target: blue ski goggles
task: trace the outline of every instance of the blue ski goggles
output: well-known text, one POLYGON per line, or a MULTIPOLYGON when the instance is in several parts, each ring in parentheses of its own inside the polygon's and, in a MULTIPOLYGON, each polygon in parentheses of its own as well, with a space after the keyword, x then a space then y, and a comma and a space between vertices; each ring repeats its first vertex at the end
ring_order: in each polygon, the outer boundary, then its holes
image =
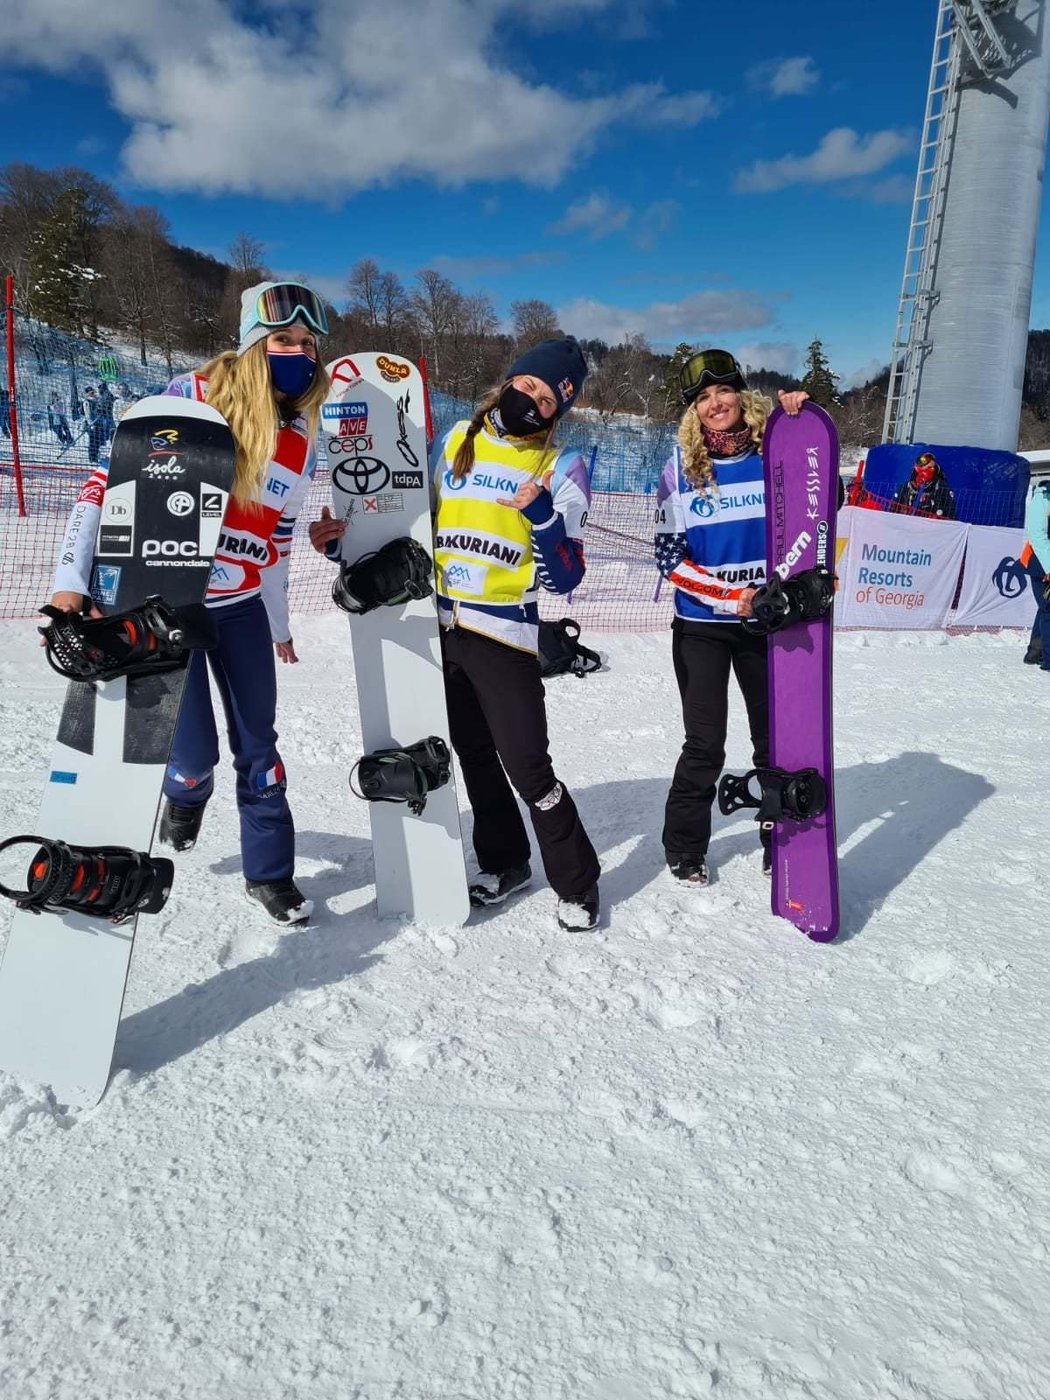
POLYGON ((288 282, 270 284, 257 297, 254 310, 256 322, 269 329, 278 329, 300 320, 320 335, 327 335, 329 331, 327 316, 320 298, 308 287, 303 284, 288 282))
POLYGON ((739 391, 745 389, 746 383, 740 366, 733 355, 720 349, 707 349, 699 352, 686 361, 679 373, 681 393, 686 403, 691 403, 703 388, 712 383, 724 384, 739 391))

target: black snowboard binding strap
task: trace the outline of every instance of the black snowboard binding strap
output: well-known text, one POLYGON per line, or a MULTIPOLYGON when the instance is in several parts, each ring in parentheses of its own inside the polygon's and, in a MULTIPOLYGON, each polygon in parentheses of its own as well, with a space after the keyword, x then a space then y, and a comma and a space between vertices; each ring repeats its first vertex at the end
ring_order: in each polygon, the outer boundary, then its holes
POLYGON ((38 849, 30 862, 25 890, 14 890, 0 882, 0 894, 14 901, 17 907, 38 914, 45 912, 76 912, 120 924, 138 913, 156 913, 164 906, 171 889, 175 867, 171 861, 121 847, 105 846, 86 848, 29 834, 0 841, 0 851, 19 844, 37 845, 38 849))
POLYGON ((38 629, 43 637, 49 664, 60 674, 73 681, 108 681, 119 677, 171 670, 185 665, 191 649, 210 649, 218 644, 213 622, 202 603, 175 607, 153 594, 142 604, 124 612, 100 618, 88 618, 79 613, 62 611, 48 604, 38 610, 52 620, 38 629))
POLYGON ((723 815, 730 815, 743 808, 757 808, 756 819, 764 830, 770 830, 785 819, 800 822, 822 815, 827 805, 827 786, 815 767, 792 772, 774 767, 752 769, 742 775, 723 774, 718 787, 718 806, 723 815), (757 795, 750 789, 753 778, 758 780, 760 790, 757 795))
POLYGON ((429 553, 412 537, 400 537, 349 564, 343 562, 332 590, 333 601, 343 610, 354 615, 362 615, 382 606, 399 606, 409 601, 425 598, 432 594, 433 564, 429 553))
POLYGON ((825 567, 813 567, 782 580, 776 573, 755 591, 751 606, 751 616, 744 620, 745 628, 755 634, 766 635, 798 622, 814 620, 824 615, 833 603, 836 577, 825 567))
POLYGON ((427 794, 449 782, 451 768, 451 757, 447 744, 439 737, 431 736, 409 747, 381 749, 362 757, 350 772, 349 784, 355 795, 370 801, 393 802, 406 802, 413 814, 418 815, 425 809, 427 794), (360 785, 360 792, 354 784, 355 774, 360 785))

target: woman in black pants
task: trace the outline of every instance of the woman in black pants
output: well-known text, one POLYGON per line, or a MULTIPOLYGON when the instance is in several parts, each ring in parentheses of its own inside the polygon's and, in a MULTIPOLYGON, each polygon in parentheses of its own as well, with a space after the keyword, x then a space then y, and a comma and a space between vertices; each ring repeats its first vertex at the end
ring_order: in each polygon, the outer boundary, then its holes
MULTIPOLYGON (((768 764, 767 640, 744 629, 754 593, 766 576, 764 479, 760 448, 771 401, 747 388, 740 366, 729 352, 712 349, 696 353, 681 370, 681 390, 687 406, 679 425, 678 446, 661 476, 656 513, 656 559, 662 574, 674 585, 673 660, 683 706, 685 740, 666 803, 663 842, 668 866, 674 878, 693 885, 708 884, 707 852, 711 830, 711 810, 724 760, 728 715, 728 680, 732 669, 745 699, 756 768, 768 764)), ((807 393, 779 391, 780 402, 789 414, 797 413, 807 393)), ((770 873, 769 847, 764 841, 763 871, 770 873)))

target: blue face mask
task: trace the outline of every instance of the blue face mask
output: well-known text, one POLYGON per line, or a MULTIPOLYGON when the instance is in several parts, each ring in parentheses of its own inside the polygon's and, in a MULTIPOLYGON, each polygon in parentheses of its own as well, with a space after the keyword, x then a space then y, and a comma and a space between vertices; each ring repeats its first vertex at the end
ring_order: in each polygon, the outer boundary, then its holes
POLYGON ((307 390, 315 374, 317 362, 309 356, 300 352, 294 353, 267 353, 272 382, 275 388, 294 400, 307 390))

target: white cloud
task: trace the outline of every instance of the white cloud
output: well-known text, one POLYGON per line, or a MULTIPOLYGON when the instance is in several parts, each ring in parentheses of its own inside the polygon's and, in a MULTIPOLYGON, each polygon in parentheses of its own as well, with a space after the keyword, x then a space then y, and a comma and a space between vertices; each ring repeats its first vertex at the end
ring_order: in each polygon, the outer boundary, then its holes
POLYGON ((548 233, 567 235, 584 232, 592 239, 601 239, 624 227, 632 217, 632 210, 629 205, 615 202, 606 192, 595 192, 572 203, 559 220, 548 226, 548 233))
MULTIPOLYGON (((181 0, 176 23, 169 5, 158 0, 92 0, 34 0, 33 5, 5 6, 4 61, 54 72, 101 71, 115 107, 132 125, 123 154, 127 175, 150 188, 337 200, 353 193, 415 177, 453 188, 473 180, 512 179, 536 186, 552 186, 587 152, 599 134, 613 124, 694 123, 708 113, 705 94, 670 94, 658 83, 583 97, 518 75, 501 59, 500 24, 508 13, 520 16, 521 0, 354 0, 324 0, 265 12, 265 24, 249 24, 238 0, 181 0)), ((545 23, 559 8, 548 0, 523 0, 529 17, 545 23)), ((584 0, 584 10, 616 9, 616 0, 584 0)))
POLYGON ((636 125, 651 128, 665 125, 690 127, 718 115, 723 104, 710 92, 696 91, 680 94, 667 94, 660 83, 634 86, 621 96, 622 111, 633 116, 636 125))
POLYGON ((649 252, 655 247, 661 236, 673 226, 680 210, 680 204, 675 199, 666 199, 652 202, 638 217, 632 239, 635 246, 649 252))
POLYGON ((881 359, 875 358, 870 360, 856 369, 843 380, 842 388, 851 389, 866 386, 888 368, 888 362, 886 358, 881 359))
POLYGON ((439 254, 431 257, 426 264, 454 280, 458 278, 466 279, 507 276, 528 268, 548 265, 563 260, 565 253, 559 250, 529 252, 505 257, 491 255, 465 256, 439 254))
POLYGON ((857 176, 873 174, 913 148, 914 138, 910 132, 883 130, 861 137, 850 127, 835 128, 826 133, 813 153, 801 157, 790 155, 771 161, 758 160, 735 176, 733 188, 739 192, 768 192, 803 183, 828 183, 857 176))
POLYGON ((558 321, 569 332, 578 336, 601 338, 614 345, 630 335, 643 334, 653 343, 701 342, 729 333, 758 328, 770 323, 774 313, 772 302, 757 293, 744 290, 695 292, 675 302, 654 302, 639 308, 618 307, 589 298, 580 298, 557 308, 558 321))
POLYGON ((812 90, 819 83, 820 75, 811 56, 798 56, 767 61, 749 68, 747 75, 749 86, 754 90, 761 91, 775 98, 786 96, 803 95, 812 90))
POLYGON ((896 174, 874 184, 867 192, 867 197, 876 203, 882 204, 893 203, 910 203, 914 193, 914 177, 896 174))
POLYGON ((740 364, 758 369, 765 369, 787 375, 797 375, 804 354, 797 345, 787 342, 756 341, 739 345, 734 352, 740 364))

